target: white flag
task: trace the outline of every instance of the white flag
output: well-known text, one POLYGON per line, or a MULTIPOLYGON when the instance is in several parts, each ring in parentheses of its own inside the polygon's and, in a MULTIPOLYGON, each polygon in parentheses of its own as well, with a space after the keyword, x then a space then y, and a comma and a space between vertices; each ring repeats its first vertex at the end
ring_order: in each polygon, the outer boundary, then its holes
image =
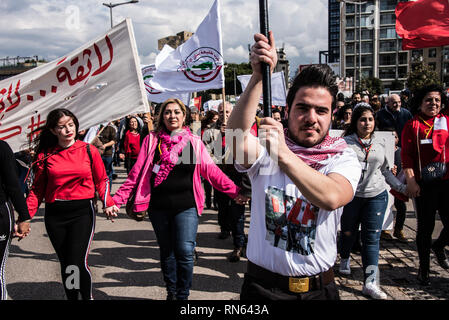
POLYGON ((15 152, 28 147, 30 141, 34 139, 37 135, 36 131, 44 125, 48 113, 57 108, 66 108, 73 112, 80 122, 80 129, 86 129, 97 124, 117 119, 132 113, 149 112, 149 107, 145 92, 131 21, 127 19, 112 29, 104 35, 61 58, 0 82, 0 139, 6 141, 15 152))
MULTIPOLYGON (((282 70, 281 72, 273 73, 271 79, 271 86, 272 104, 278 106, 286 106, 286 88, 284 74, 282 70)), ((252 75, 241 75, 236 77, 241 83, 242 87, 242 91, 244 91, 252 75)), ((260 99, 260 103, 263 104, 263 95, 260 99)))
POLYGON ((154 76, 156 72, 156 68, 154 64, 150 65, 142 68, 142 72, 146 91, 147 95, 149 101, 157 103, 161 103, 167 100, 167 99, 176 98, 182 101, 185 105, 189 105, 190 101, 190 92, 165 92, 156 90, 151 86, 149 82, 154 76))
POLYGON ((166 44, 156 59, 156 68, 157 72, 149 82, 149 85, 156 90, 165 92, 170 91, 177 91, 192 92, 223 88, 224 84, 224 80, 222 48, 221 27, 219 7, 219 0, 215 1, 207 16, 202 22, 192 37, 176 49, 171 48, 166 44))

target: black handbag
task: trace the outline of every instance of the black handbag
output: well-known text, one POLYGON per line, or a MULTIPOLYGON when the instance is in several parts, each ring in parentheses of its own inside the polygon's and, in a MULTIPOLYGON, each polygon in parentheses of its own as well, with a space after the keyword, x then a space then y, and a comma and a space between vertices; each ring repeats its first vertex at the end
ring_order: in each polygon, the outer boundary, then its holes
POLYGON ((128 216, 137 221, 143 221, 146 216, 147 212, 145 209, 145 211, 135 212, 133 208, 134 208, 135 197, 136 193, 134 189, 133 191, 130 195, 127 201, 125 209, 128 216))
POLYGON ((426 183, 435 181, 440 180, 444 177, 445 173, 446 175, 447 168, 445 163, 437 162, 433 162, 421 169, 421 175, 422 181, 426 183))
POLYGON ((420 155, 419 140, 419 128, 418 126, 417 134, 417 138, 418 158, 420 171, 421 179, 423 183, 428 183, 440 180, 444 177, 447 171, 446 161, 445 156, 445 148, 443 148, 443 162, 433 162, 429 164, 422 168, 421 163, 420 155))

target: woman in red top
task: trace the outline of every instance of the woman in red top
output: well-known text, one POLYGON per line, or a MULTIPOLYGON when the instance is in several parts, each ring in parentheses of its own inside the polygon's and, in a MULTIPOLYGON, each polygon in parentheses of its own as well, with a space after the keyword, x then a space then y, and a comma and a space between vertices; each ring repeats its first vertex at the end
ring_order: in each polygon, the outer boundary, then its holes
POLYGON ((423 285, 429 285, 430 251, 434 252, 441 267, 449 270, 449 264, 444 251, 444 246, 449 243, 449 203, 447 199, 447 190, 449 190, 449 173, 443 169, 441 165, 446 165, 449 158, 448 117, 440 112, 444 106, 448 107, 446 95, 442 88, 434 85, 430 85, 418 90, 414 95, 411 105, 414 117, 407 122, 402 132, 402 148, 401 155, 407 183, 407 189, 409 196, 414 197, 417 216, 417 236, 416 240, 419 258, 418 281, 423 285), (441 218, 444 228, 437 240, 432 245, 432 235, 435 223, 435 216, 437 209, 441 218), (426 179, 426 168, 431 168, 429 172, 442 173, 434 179, 426 179))
POLYGON ((128 121, 128 130, 126 131, 124 140, 123 147, 120 154, 120 158, 125 161, 125 165, 128 174, 136 162, 140 149, 140 134, 139 125, 138 121, 136 117, 131 117, 128 121))
POLYGON ((90 270, 87 263, 87 258, 95 227, 95 214, 93 206, 93 201, 95 190, 99 193, 108 216, 116 216, 116 208, 110 194, 110 184, 100 154, 96 148, 76 139, 79 126, 78 120, 73 113, 66 109, 56 109, 49 113, 45 125, 36 141, 35 178, 27 202, 31 218, 35 215, 41 203, 45 198, 45 224, 48 235, 60 261, 62 280, 68 300, 77 300, 80 294, 83 300, 92 299, 92 283, 90 270), (70 276, 73 281, 67 281, 70 276))

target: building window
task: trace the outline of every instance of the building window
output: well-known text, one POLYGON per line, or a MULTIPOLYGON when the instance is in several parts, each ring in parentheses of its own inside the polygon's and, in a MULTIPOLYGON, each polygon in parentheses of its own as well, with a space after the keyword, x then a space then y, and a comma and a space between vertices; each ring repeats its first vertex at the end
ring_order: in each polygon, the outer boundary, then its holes
POLYGON ((399 63, 400 65, 404 64, 408 64, 408 53, 406 52, 400 52, 399 55, 399 63))
POLYGON ((346 46, 346 53, 349 54, 354 54, 354 44, 352 43, 347 43, 346 46))
POLYGON ((346 13, 348 14, 355 13, 355 5, 353 4, 346 3, 346 13))
POLYGON ((373 70, 371 69, 362 69, 362 78, 372 78, 373 76, 373 70))
POLYGON ((346 67, 354 67, 354 56, 346 56, 346 67))
POLYGON ((354 75, 354 69, 346 69, 346 77, 353 77, 354 75))
POLYGON ((380 10, 395 10, 397 4, 397 0, 380 0, 380 10))
POLYGON ((391 28, 381 28, 380 31, 380 39, 383 39, 396 38, 396 32, 394 27, 389 27, 391 28))
POLYGON ((436 58, 437 54, 437 52, 436 48, 432 48, 428 50, 428 57, 431 58, 436 58))
POLYGON ((347 17, 346 22, 346 27, 354 27, 355 25, 355 21, 354 17, 347 17))
POLYGON ((361 65, 364 66, 372 66, 373 64, 373 55, 362 55, 361 58, 361 65))
POLYGON ((346 33, 346 40, 349 40, 350 41, 355 39, 355 34, 353 30, 347 30, 346 33))
POLYGON ((380 24, 382 25, 391 24, 395 24, 396 20, 395 15, 394 13, 384 13, 380 15, 380 24))
POLYGON ((407 78, 407 66, 400 66, 402 67, 398 67, 398 78, 407 78))
POLYGON ((436 63, 434 62, 430 62, 432 63, 428 63, 428 64, 430 68, 431 69, 435 71, 436 69, 436 63))
POLYGON ((396 49, 396 42, 393 40, 389 40, 385 41, 380 41, 379 44, 379 50, 380 52, 384 52, 395 51, 396 49))
POLYGON ((372 40, 373 38, 373 30, 362 30, 361 35, 361 39, 364 40, 372 40))
POLYGON ((362 42, 362 53, 372 53, 373 51, 373 42, 362 42))
POLYGON ((416 50, 412 50, 412 56, 411 58, 412 62, 422 61, 423 59, 423 51, 422 49, 418 49, 416 50))
POLYGON ((380 54, 379 57, 379 65, 395 65, 396 63, 396 54, 380 54))
POLYGON ((379 68, 379 78, 382 79, 395 79, 396 75, 396 68, 394 67, 391 67, 387 68, 379 68))

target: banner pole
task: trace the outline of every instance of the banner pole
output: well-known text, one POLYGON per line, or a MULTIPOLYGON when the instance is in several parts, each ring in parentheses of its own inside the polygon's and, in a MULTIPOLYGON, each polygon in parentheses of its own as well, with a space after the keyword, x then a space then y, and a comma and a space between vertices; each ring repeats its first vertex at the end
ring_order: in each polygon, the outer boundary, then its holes
MULTIPOLYGON (((271 78, 270 67, 267 63, 262 63, 263 87, 263 103, 264 117, 271 117, 271 107, 272 103, 271 92, 271 78)), ((268 33, 269 29, 268 12, 268 0, 259 0, 259 5, 260 27, 260 32, 268 38, 269 37, 268 33)))

